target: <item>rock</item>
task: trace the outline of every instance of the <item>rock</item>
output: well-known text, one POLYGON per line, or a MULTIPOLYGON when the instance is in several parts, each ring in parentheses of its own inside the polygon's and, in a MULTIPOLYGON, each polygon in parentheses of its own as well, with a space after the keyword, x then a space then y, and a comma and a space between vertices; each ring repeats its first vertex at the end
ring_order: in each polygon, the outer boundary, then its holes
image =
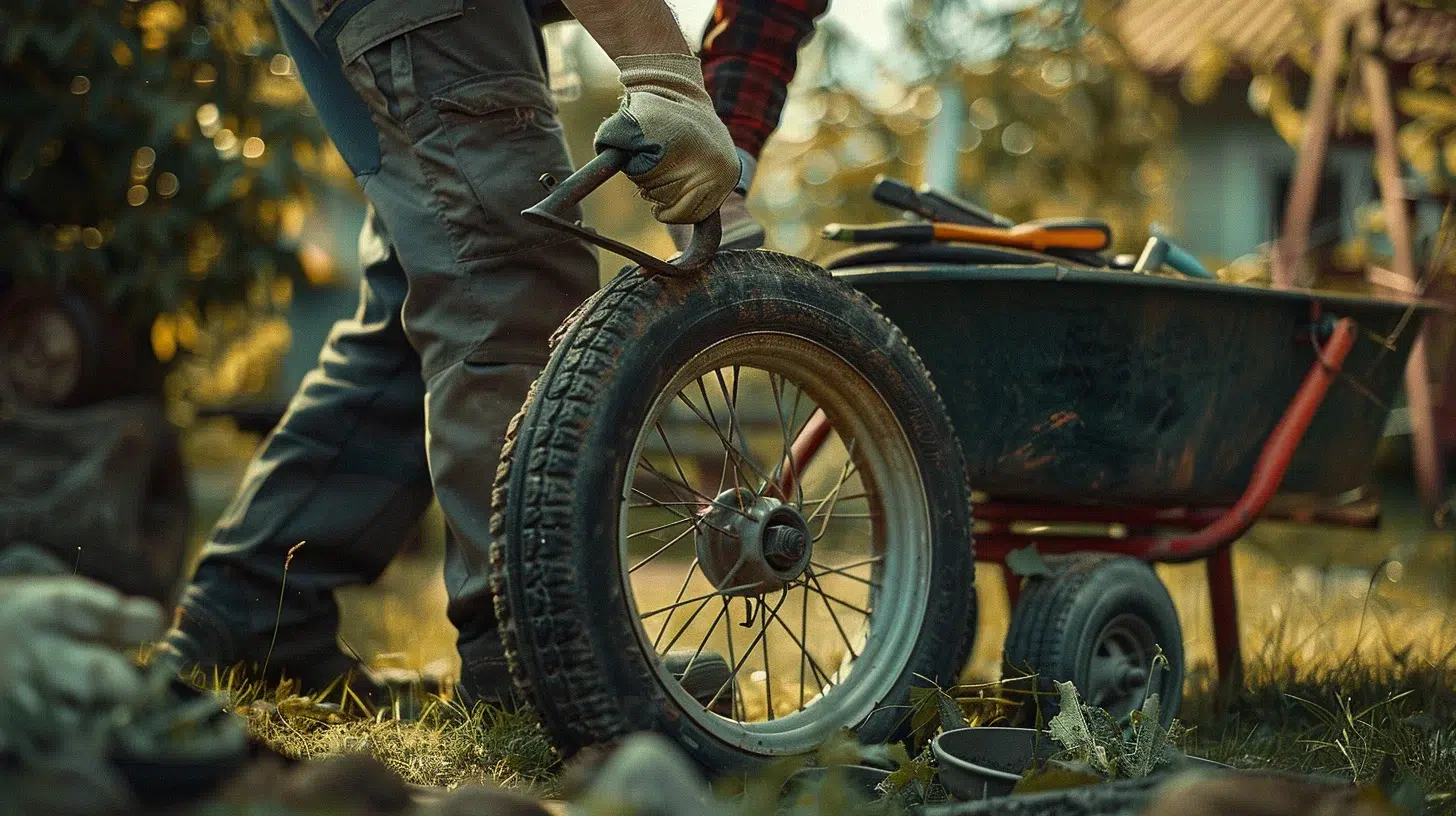
POLYGON ((481 785, 470 785, 458 789, 442 797, 420 811, 421 816, 551 816, 550 812, 539 801, 524 795, 499 788, 481 785))
POLYGON ((1242 816, 1392 816, 1394 809, 1381 801, 1375 801, 1353 785, 1319 784, 1283 775, 1256 773, 1246 773, 1180 780, 1161 789, 1146 812, 1146 816, 1210 816, 1236 813, 1242 816))
POLYGON ((0 548, 23 542, 48 553, 73 573, 108 584, 129 595, 149 598, 171 609, 181 588, 186 552, 190 501, 177 437, 157 400, 127 399, 70 410, 16 410, 0 414, 0 474, 0 548))
POLYGON ((414 812, 414 799, 410 787, 387 765, 368 755, 352 754, 300 764, 284 783, 279 797, 286 806, 303 810, 312 809, 365 816, 400 816, 414 812))
POLYGON ((598 813, 616 816, 710 816, 724 811, 724 805, 714 799, 710 786, 683 752, 664 736, 651 732, 632 735, 620 743, 582 796, 568 805, 567 812, 573 816, 593 816, 598 813))
POLYGON ((0 814, 45 814, 49 816, 125 816, 138 810, 138 803, 123 780, 105 760, 93 757, 59 756, 40 759, 21 767, 14 765, 0 769, 0 791, 5 791, 0 805, 0 814))

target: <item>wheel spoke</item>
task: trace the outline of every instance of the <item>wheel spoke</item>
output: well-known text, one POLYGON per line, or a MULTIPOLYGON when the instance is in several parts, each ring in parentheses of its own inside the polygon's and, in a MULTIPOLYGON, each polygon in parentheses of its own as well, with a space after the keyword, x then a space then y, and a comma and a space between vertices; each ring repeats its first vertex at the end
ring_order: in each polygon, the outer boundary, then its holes
MULTIPOLYGON (((715 426, 720 423, 713 408, 705 386, 703 382, 703 376, 698 376, 695 381, 701 396, 715 426)), ((721 495, 724 489, 730 465, 730 459, 725 450, 720 470, 720 479, 718 485, 717 492, 721 495)), ((730 412, 729 419, 729 436, 730 444, 734 434, 734 419, 730 412)), ((721 373, 718 369, 714 371, 721 383, 721 373)), ((726 389, 724 389, 725 406, 727 404, 727 398, 726 389)), ((737 482, 735 469, 735 487, 737 482)))
MULTIPOLYGON (((695 507, 703 507, 703 502, 692 502, 666 503, 658 502, 649 494, 634 486, 631 491, 649 499, 649 504, 643 506, 656 506, 678 515, 682 518, 688 520, 696 526, 700 524, 708 527, 726 536, 737 537, 733 532, 710 522, 704 517, 694 514, 686 513, 669 504, 689 505, 695 507)), ((732 509, 730 506, 717 503, 713 505, 732 509)))
MULTIPOLYGON (((833 517, 834 508, 838 495, 850 473, 854 468, 853 453, 857 440, 852 439, 848 447, 846 464, 842 471, 838 481, 828 497, 828 504, 829 512, 821 526, 818 534, 812 540, 816 542, 821 539, 827 530, 829 519, 833 517)), ((806 521, 806 525, 812 523, 826 505, 822 502, 806 521)))
POLYGON ((685 516, 670 522, 650 528, 627 534, 627 538, 630 539, 662 531, 683 523, 690 523, 694 520, 685 516))
POLYGON ((863 566, 880 562, 884 560, 884 555, 877 555, 869 558, 847 564, 836 565, 836 570, 840 571, 854 569, 863 566))
POLYGON ((869 611, 841 599, 824 591, 816 577, 811 576, 815 592, 825 599, 834 601, 839 604, 849 609, 857 612, 868 617, 872 614, 869 611))
MULTIPOLYGON (((869 498, 872 494, 865 492, 850 494, 841 494, 837 497, 839 502, 846 502, 865 499, 869 498)), ((817 507, 822 505, 830 500, 830 496, 827 495, 817 499, 806 499, 804 504, 813 504, 817 507)))
POLYGON ((679 534, 656 550, 641 561, 629 568, 628 573, 630 575, 653 560, 658 556, 688 535, 694 532, 694 528, 690 527, 679 534))
MULTIPOLYGON (((639 465, 653 475, 663 480, 669 484, 679 486, 701 499, 703 504, 723 508, 747 517, 748 513, 744 509, 730 505, 709 497, 688 486, 675 483, 670 477, 658 470, 645 459, 639 460, 639 465)), ((734 535, 719 528, 725 534, 734 535)))
MULTIPOLYGON (((675 603, 680 602, 699 565, 699 560, 695 557, 692 562, 688 572, 674 600, 675 603)), ((658 635, 654 640, 654 649, 657 649, 665 632, 673 617, 673 612, 671 609, 668 615, 659 631, 658 635)))
MULTIPOLYGON (((730 691, 732 712, 735 719, 741 722, 747 719, 746 708, 742 702, 742 697, 737 688, 738 683, 734 682, 733 687, 730 691)), ((733 638, 733 626, 729 625, 726 629, 727 635, 729 658, 729 665, 735 665, 736 659, 733 638)), ((722 596, 723 612, 725 616, 729 613, 729 601, 728 596, 722 596)))
POLYGON ((726 451, 737 457, 740 462, 752 470, 765 483, 770 481, 760 468, 748 458, 747 454, 738 450, 736 446, 725 438, 720 429, 713 425, 701 412, 697 407, 679 393, 678 397, 702 422, 713 430, 725 447, 726 451))
POLYGON ((768 719, 772 721, 775 717, 775 711, 773 701, 773 682, 770 664, 767 633, 769 622, 766 615, 767 605, 760 596, 759 603, 760 635, 765 677, 764 681, 768 719))
MULTIPOLYGON (((733 368, 733 383, 731 397, 727 385, 723 378, 722 368, 715 368, 714 373, 728 410, 729 420, 729 444, 731 448, 737 426, 736 407, 740 377, 740 367, 736 365, 733 368)), ((729 455, 725 448, 725 465, 730 465, 734 475, 734 488, 741 488, 743 475, 739 469, 737 460, 729 455)), ((720 477, 720 492, 724 480, 720 477)))
MULTIPOLYGON (((728 682, 721 686, 705 707, 710 708, 716 703, 724 687, 733 684, 733 680, 746 662, 763 636, 766 630, 761 629, 745 651, 743 658, 732 669, 728 682)), ((783 593, 773 611, 775 615, 787 597, 787 593, 783 593)))
POLYGON ((697 607, 670 641, 661 651, 665 653, 671 650, 697 617, 708 604, 712 596, 704 596, 704 597, 678 603, 668 609, 697 601, 701 601, 697 607))
POLYGON ((689 485, 690 481, 686 475, 668 439, 660 421, 655 424, 657 432, 665 447, 681 480, 683 485, 689 485))
MULTIPOLYGON (((806 658, 813 660, 808 654, 807 649, 802 649, 800 661, 799 706, 800 710, 804 707, 805 677, 806 658)), ((807 641, 807 611, 809 604, 808 594, 805 590, 801 605, 801 632, 800 637, 802 641, 807 641)), ((820 692, 824 689, 821 683, 820 692)))
MULTIPOLYGON (((800 707, 804 705, 803 692, 805 685, 804 665, 808 664, 813 670, 816 676, 816 682, 820 682, 820 693, 831 682, 830 677, 817 663, 809 651, 805 641, 794 635, 791 629, 776 612, 772 612, 769 616, 779 623, 791 640, 799 647, 801 652, 800 707)), ((806 602, 802 607, 802 617, 806 619, 807 615, 807 595, 806 602)))
MULTIPOLYGON (((803 389, 796 386, 794 400, 787 421, 783 415, 781 401, 781 388, 771 372, 770 381, 774 394, 777 414, 782 434, 782 452, 778 464, 775 469, 773 483, 777 486, 782 482, 782 470, 786 460, 790 471, 794 476, 795 491, 798 497, 796 506, 802 510, 803 503, 802 479, 793 455, 793 448, 789 428, 798 424, 796 420, 800 401, 803 394, 803 389)), ((785 501, 793 501, 792 497, 784 496, 785 501)))
MULTIPOLYGON (((839 620, 832 606, 831 606, 821 589, 818 593, 835 626, 842 638, 853 659, 857 660, 858 656, 851 641, 839 620)), ((818 583, 814 573, 810 570, 805 571, 806 580, 802 584, 806 591, 806 604, 808 599, 808 592, 815 591, 810 585, 810 581, 818 583)))
POLYGON ((832 573, 864 584, 873 588, 879 588, 880 583, 847 572, 843 569, 834 567, 817 562, 811 561, 810 565, 816 569, 820 574, 827 573, 832 573))
POLYGON ((706 600, 721 595, 729 595, 734 592, 751 588, 752 584, 745 584, 719 590, 692 598, 674 603, 639 615, 640 619, 646 619, 688 604, 706 600))
MULTIPOLYGON (((724 618, 726 611, 726 605, 717 615, 695 650, 693 655, 689 660, 683 672, 684 678, 688 675, 717 626, 719 622, 724 618)), ((705 708, 711 708, 712 704, 716 703, 717 698, 716 695, 713 699, 705 708)), ((732 680, 732 676, 730 676, 730 685, 732 680)))

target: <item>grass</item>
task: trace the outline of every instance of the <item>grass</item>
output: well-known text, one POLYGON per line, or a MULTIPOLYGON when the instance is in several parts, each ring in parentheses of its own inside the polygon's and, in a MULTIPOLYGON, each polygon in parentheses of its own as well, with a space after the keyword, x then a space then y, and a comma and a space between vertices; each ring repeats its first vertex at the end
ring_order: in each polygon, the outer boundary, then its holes
MULTIPOLYGON (((1419 781, 1433 812, 1456 812, 1456 622, 1451 588, 1456 587, 1456 538, 1402 518, 1398 499, 1388 504, 1386 525, 1379 531, 1332 530, 1268 523, 1259 525, 1234 551, 1246 669, 1243 689, 1222 699, 1212 672, 1213 650, 1208 598, 1201 564, 1158 567, 1182 618, 1188 674, 1182 711, 1191 753, 1249 768, 1268 767, 1367 782, 1391 775, 1419 781)), ((318 708, 272 692, 261 700, 257 689, 227 688, 226 677, 208 680, 230 691, 254 733, 292 757, 316 757, 357 750, 372 752, 414 784, 449 787, 484 779, 549 797, 559 790, 554 754, 530 717, 483 709, 466 713, 441 700, 419 723, 351 716, 330 707, 318 708)), ((398 559, 376 585, 342 592, 345 645, 378 666, 448 675, 459 669, 453 650, 454 633, 444 618, 445 592, 439 569, 439 519, 431 516, 424 552, 398 559)), ((980 613, 977 644, 963 680, 980 683, 995 677, 1010 608, 997 570, 985 567, 977 575, 980 613)))
POLYGON ((318 700, 295 696, 288 683, 270 688, 245 680, 239 671, 206 676, 195 672, 188 680, 196 686, 221 693, 228 699, 232 711, 246 720, 249 732, 283 755, 296 759, 316 759, 353 753, 369 753, 395 771, 409 784, 450 789, 472 783, 487 783, 544 797, 555 795, 557 756, 531 713, 513 713, 482 705, 468 711, 447 699, 429 694, 418 718, 406 720, 387 710, 370 716, 343 690, 323 693, 318 700))
POLYGON ((1184 717, 1196 727, 1190 747, 1192 752, 1242 768, 1271 768, 1333 777, 1363 783, 1408 779, 1418 782, 1430 805, 1440 812, 1456 812, 1456 668, 1448 662, 1407 665, 1352 662, 1319 670, 1303 670, 1291 663, 1254 666, 1244 688, 1225 702, 1212 684, 1199 684, 1185 698, 1184 717))
MULTIPOLYGON (((1383 566, 1371 573, 1306 573, 1304 566, 1284 564, 1251 546, 1238 552, 1236 560, 1244 619, 1246 668, 1244 688, 1224 699, 1210 668, 1213 650, 1199 612, 1200 572, 1170 567, 1163 575, 1183 614, 1192 668, 1187 679, 1181 719, 1191 728, 1188 752, 1247 768, 1274 768, 1370 783, 1391 776, 1416 779, 1436 812, 1456 812, 1456 628, 1449 626, 1451 605, 1414 581, 1392 582, 1383 566)), ((233 687, 214 678, 210 684, 230 692, 255 733, 291 757, 318 757, 350 751, 370 751, 414 784, 448 787, 483 779, 549 796, 556 791, 556 761, 549 744, 529 716, 482 709, 467 713, 439 699, 418 723, 344 715, 345 706, 319 708, 277 695, 261 700, 256 689, 233 687)), ((999 654, 998 626, 1004 627, 1004 599, 990 582, 982 586, 981 653, 999 654)), ((395 620, 388 626, 373 623, 374 631, 418 631, 423 622, 395 620)), ((968 679, 984 671, 985 659, 971 663, 968 679)), ((386 642, 373 654, 392 652, 386 642)))

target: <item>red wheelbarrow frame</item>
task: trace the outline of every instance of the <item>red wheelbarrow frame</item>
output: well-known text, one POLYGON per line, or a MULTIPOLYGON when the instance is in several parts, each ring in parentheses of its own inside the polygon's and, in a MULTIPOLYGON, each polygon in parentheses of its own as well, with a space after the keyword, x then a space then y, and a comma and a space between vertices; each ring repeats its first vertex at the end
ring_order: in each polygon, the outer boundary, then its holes
MULTIPOLYGON (((1302 439, 1353 346, 1358 328, 1352 318, 1339 318, 1323 346, 1316 346, 1316 358, 1276 426, 1266 439, 1251 478, 1239 500, 1230 508, 1167 508, 1050 506, 983 502, 976 505, 975 514, 982 531, 976 534, 976 560, 1000 564, 1013 609, 1019 594, 1019 580, 1005 562, 1010 552, 1033 543, 1044 553, 1100 552, 1127 555, 1152 563, 1182 563, 1205 559, 1219 675, 1227 682, 1240 676, 1241 645, 1230 548, 1267 510, 1302 439), (1017 523, 1049 523, 1123 524, 1128 530, 1127 537, 1095 536, 1082 537, 1048 536, 1016 531, 1017 523), (1159 535, 1159 528, 1188 531, 1178 536, 1159 535)), ((816 410, 794 441, 780 472, 779 489, 791 496, 797 469, 811 460, 827 439, 832 428, 822 410, 816 410)), ((1351 519, 1329 519, 1337 523, 1351 523, 1351 519)))

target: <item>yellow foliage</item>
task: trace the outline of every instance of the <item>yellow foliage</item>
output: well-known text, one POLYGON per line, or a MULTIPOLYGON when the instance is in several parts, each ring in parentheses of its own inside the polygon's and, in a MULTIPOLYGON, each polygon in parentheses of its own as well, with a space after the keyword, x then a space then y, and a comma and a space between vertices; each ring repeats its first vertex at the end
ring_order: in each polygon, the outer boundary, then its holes
POLYGON ((1180 82, 1180 90, 1186 99, 1195 104, 1202 104, 1213 98, 1224 79, 1231 62, 1229 55, 1226 50, 1211 42, 1204 42, 1199 45, 1183 73, 1180 82))
POLYGON ((1292 106, 1281 106, 1271 109, 1271 121, 1277 133, 1291 146, 1296 146, 1300 143, 1305 123, 1305 115, 1303 111, 1296 108, 1292 106))
POLYGON ((1403 159, 1417 172, 1428 179, 1438 177, 1440 158, 1435 140, 1432 126, 1422 121, 1415 121, 1402 126, 1397 132, 1396 139, 1398 151, 1403 159))
POLYGON ((182 28, 186 22, 186 15, 183 9, 173 0, 156 0, 143 8, 138 19, 139 26, 149 33, 157 32, 163 35, 174 33, 182 28))
POLYGON ((164 314, 157 317, 153 323, 151 330, 151 343, 156 358, 161 362, 166 363, 173 359, 177 351, 177 336, 175 320, 171 315, 164 314))
POLYGON ((1396 93, 1396 107, 1403 114, 1410 117, 1437 121, 1443 125, 1456 124, 1456 96, 1438 91, 1402 89, 1396 93))
POLYGON ((1362 237, 1357 237, 1338 246, 1333 253, 1333 261, 1338 268, 1347 271, 1356 271, 1364 268, 1370 256, 1370 249, 1368 241, 1362 237))

